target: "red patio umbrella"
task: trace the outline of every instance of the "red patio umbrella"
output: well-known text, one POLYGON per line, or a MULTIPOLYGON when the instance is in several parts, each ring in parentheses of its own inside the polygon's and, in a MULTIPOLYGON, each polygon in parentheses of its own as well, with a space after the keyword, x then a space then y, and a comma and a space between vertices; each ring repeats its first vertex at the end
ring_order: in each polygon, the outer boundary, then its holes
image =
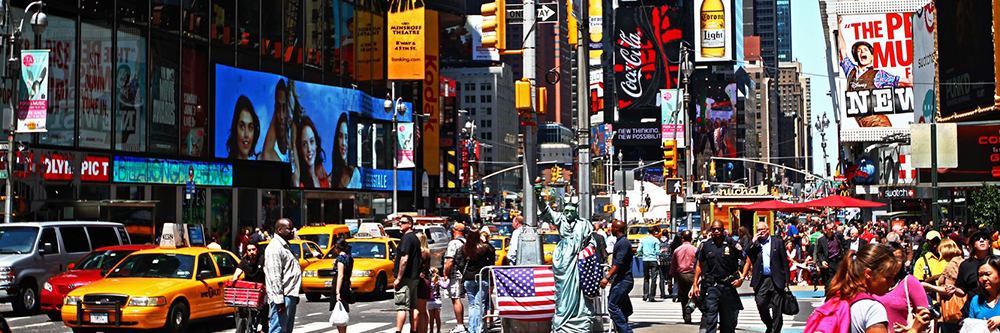
POLYGON ((799 207, 794 204, 776 200, 770 200, 737 207, 742 210, 757 211, 767 211, 796 212, 814 212, 817 210, 805 207, 799 207))
POLYGON ((793 205, 796 207, 823 208, 863 208, 880 207, 886 204, 836 195, 832 195, 827 197, 793 205))

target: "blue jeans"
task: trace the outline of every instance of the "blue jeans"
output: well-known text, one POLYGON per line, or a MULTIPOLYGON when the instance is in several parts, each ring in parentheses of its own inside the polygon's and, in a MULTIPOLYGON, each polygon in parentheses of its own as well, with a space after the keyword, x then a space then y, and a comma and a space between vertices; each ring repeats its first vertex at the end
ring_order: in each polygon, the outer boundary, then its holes
POLYGON ((269 333, 291 333, 294 326, 294 323, 298 301, 298 297, 286 296, 284 297, 285 311, 280 313, 277 310, 277 303, 271 303, 270 308, 269 333))
POLYGON ((471 333, 478 333, 482 332, 484 311, 487 300, 486 298, 489 287, 489 283, 485 281, 478 283, 475 281, 464 281, 464 287, 469 299, 469 319, 467 323, 467 330, 471 333))
POLYGON ((618 333, 633 333, 628 323, 628 317, 634 312, 629 298, 629 294, 633 287, 633 280, 624 280, 611 286, 608 298, 608 311, 614 325, 618 333))

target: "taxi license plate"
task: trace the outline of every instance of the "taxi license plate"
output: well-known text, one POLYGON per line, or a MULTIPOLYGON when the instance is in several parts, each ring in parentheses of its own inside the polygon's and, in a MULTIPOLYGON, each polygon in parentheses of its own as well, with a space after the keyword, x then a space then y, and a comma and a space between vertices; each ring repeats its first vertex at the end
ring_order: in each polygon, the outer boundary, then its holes
POLYGON ((332 280, 327 280, 325 281, 324 282, 324 287, 332 287, 332 280))
POLYGON ((90 315, 90 319, 91 323, 96 324, 107 324, 109 321, 109 315, 106 313, 94 313, 90 315))

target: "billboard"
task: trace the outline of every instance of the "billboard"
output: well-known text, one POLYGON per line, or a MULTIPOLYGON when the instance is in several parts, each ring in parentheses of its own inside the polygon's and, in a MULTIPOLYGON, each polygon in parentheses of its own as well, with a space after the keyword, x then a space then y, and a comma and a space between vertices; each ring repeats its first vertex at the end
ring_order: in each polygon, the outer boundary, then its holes
POLYGON ((46 132, 46 119, 48 103, 49 67, 49 50, 23 50, 21 61, 21 79, 19 105, 16 133, 25 133, 46 132))
MULTIPOLYGON (((974 126, 958 126, 957 143, 958 168, 939 169, 938 181, 943 182, 991 182, 1000 181, 1000 125, 978 125, 974 126)), ((920 179, 929 179, 929 169, 919 169, 920 179)))
POLYGON ((483 20, 483 16, 479 15, 468 15, 465 27, 465 30, 472 33, 466 36, 470 39, 467 40, 463 37, 461 45, 466 45, 466 43, 470 43, 472 60, 481 61, 499 61, 500 59, 499 51, 495 48, 489 47, 483 47, 482 42, 483 34, 482 30, 483 20))
POLYGON ((425 9, 422 2, 416 2, 411 6, 400 6, 396 3, 401 1, 393 1, 394 5, 390 5, 388 39, 389 62, 388 67, 390 80, 420 80, 424 78, 422 68, 425 58, 431 56, 427 52, 438 52, 437 40, 440 33, 437 29, 437 12, 425 9))
POLYGON ((608 138, 611 134, 611 124, 602 124, 591 127, 590 143, 591 145, 591 155, 596 157, 608 155, 610 146, 608 138))
POLYGON ((397 123, 397 141, 396 139, 397 146, 397 168, 411 168, 415 167, 414 160, 414 144, 413 140, 414 136, 414 128, 413 123, 397 123))
POLYGON ((695 62, 717 62, 733 60, 733 24, 732 20, 733 14, 730 0, 696 0, 694 8, 694 20, 698 34, 695 41, 695 62))
POLYGON ((935 58, 936 54, 935 43, 935 9, 934 2, 930 2, 915 12, 912 18, 913 40, 913 56, 912 69, 914 82, 918 82, 913 87, 915 111, 913 121, 917 123, 923 123, 932 122, 936 107, 934 82, 936 74, 935 58))
MULTIPOLYGON (((216 64, 215 135, 215 157, 224 159, 261 160, 292 163, 292 185, 307 188, 360 189, 381 190, 392 189, 391 170, 379 170, 361 166, 362 159, 358 152, 358 137, 349 133, 357 133, 360 118, 391 121, 393 115, 384 111, 381 100, 352 89, 294 81, 278 75, 239 69, 216 64)), ((410 190, 412 185, 412 171, 400 171, 400 190, 410 190)), ((412 122, 412 112, 400 116, 400 122, 412 122)), ((403 103, 411 110, 411 103, 403 103)))
POLYGON ((911 66, 913 59, 912 31, 910 27, 912 13, 887 13, 883 14, 846 15, 838 17, 839 37, 839 64, 846 78, 846 85, 840 90, 842 130, 879 127, 888 128, 907 128, 913 119, 914 103, 911 66))
POLYGON ((643 108, 659 108, 658 96, 661 89, 668 89, 677 87, 676 76, 677 64, 668 64, 667 59, 675 59, 679 51, 685 19, 682 12, 677 7, 659 6, 657 7, 620 7, 615 12, 614 47, 613 57, 614 61, 613 72, 619 112, 619 120, 630 121, 639 121, 643 116, 638 109, 643 108))
MULTIPOLYGON (((692 80, 691 87, 691 100, 689 112, 693 120, 687 123, 692 126, 691 131, 695 159, 696 175, 707 175, 708 173, 705 169, 711 157, 726 157, 733 158, 738 157, 738 151, 742 148, 738 146, 736 130, 738 121, 736 116, 737 84, 720 81, 692 80)), ((718 167, 719 172, 732 172, 731 163, 718 167)))
POLYGON ((613 140, 613 144, 618 147, 629 146, 661 146, 661 130, 659 124, 651 122, 645 123, 615 123, 615 132, 613 140))
POLYGON ((991 1, 971 0, 953 0, 951 1, 935 1, 937 16, 938 36, 943 36, 938 41, 938 50, 945 50, 938 55, 940 114, 940 121, 959 121, 967 119, 974 115, 978 118, 999 119, 994 113, 984 114, 975 110, 994 107, 994 92, 996 79, 995 52, 993 32, 993 9, 991 1))

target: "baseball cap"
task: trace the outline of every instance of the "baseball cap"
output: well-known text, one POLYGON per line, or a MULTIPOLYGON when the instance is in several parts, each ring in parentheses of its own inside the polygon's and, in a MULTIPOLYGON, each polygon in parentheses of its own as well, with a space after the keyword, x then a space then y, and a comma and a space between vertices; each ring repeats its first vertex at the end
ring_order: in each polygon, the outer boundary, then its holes
POLYGON ((979 228, 975 230, 967 237, 970 242, 975 239, 981 237, 989 241, 991 238, 989 231, 985 229, 979 228))
POLYGON ((931 240, 936 238, 940 240, 942 238, 941 234, 937 231, 935 230, 931 230, 933 231, 928 232, 926 236, 926 240, 931 240))

